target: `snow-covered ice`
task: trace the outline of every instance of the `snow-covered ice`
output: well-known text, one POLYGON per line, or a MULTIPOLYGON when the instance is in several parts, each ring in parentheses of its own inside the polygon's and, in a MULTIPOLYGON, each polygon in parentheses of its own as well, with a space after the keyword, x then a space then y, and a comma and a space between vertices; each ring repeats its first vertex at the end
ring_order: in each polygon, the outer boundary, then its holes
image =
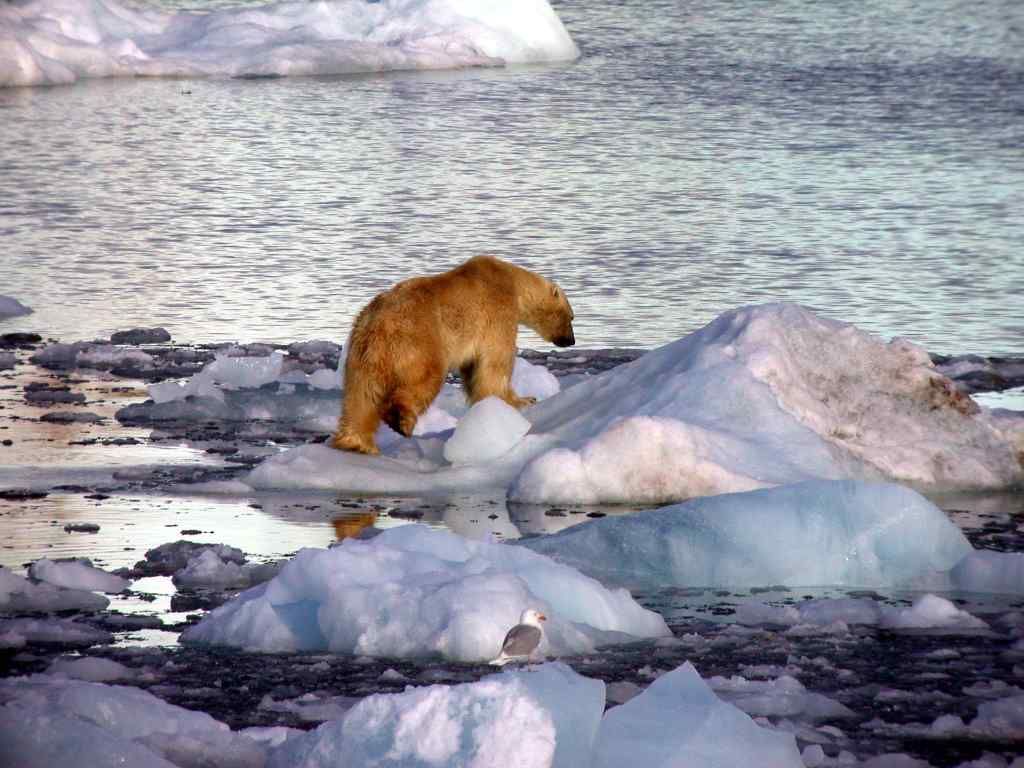
POLYGON ((0 621, 0 635, 5 635, 11 638, 22 637, 26 643, 36 644, 63 645, 73 647, 87 647, 98 644, 113 642, 113 635, 108 632, 71 619, 55 619, 14 618, 0 621))
POLYGON ((605 685, 557 661, 522 670, 507 670, 471 683, 409 687, 402 693, 370 695, 308 733, 287 728, 232 730, 206 714, 167 704, 145 690, 76 679, 68 670, 90 675, 121 674, 115 661, 102 668, 99 659, 55 662, 52 673, 0 681, 0 753, 20 755, 25 766, 81 765, 153 765, 302 768, 343 764, 391 766, 509 766, 548 768, 642 764, 653 768, 674 765, 682 753, 691 764, 715 768, 749 763, 772 768, 803 766, 792 734, 760 727, 734 705, 720 700, 689 662, 662 676, 627 703, 605 712, 605 685))
MULTIPOLYGON (((0 321, 10 318, 26 315, 32 313, 32 309, 23 304, 14 297, 4 295, 0 295, 0 321)), ((2 12, 0 12, 0 18, 2 18, 2 12)), ((0 51, 3 51, 2 47, 0 47, 0 51)))
POLYGON ((175 13, 113 0, 31 0, 0 5, 0 86, 62 84, 88 77, 145 76, 266 76, 315 75, 409 69, 431 69, 572 60, 580 53, 547 0, 520 0, 514 7, 477 0, 335 0, 278 2, 256 7, 229 8, 205 13, 183 11, 175 13))
POLYGON ((494 658, 507 631, 527 607, 540 608, 548 617, 541 653, 554 656, 591 651, 600 643, 669 635, 662 617, 639 606, 625 589, 610 590, 573 569, 522 548, 472 540, 416 524, 389 529, 366 541, 349 539, 329 550, 304 549, 286 563, 274 580, 244 592, 183 632, 182 642, 226 645, 270 652, 320 649, 369 656, 420 657, 438 655, 457 661, 481 661, 494 658))
POLYGON ((666 768, 683 764, 680 759, 685 755, 685 764, 710 768, 730 768, 741 765, 755 765, 761 768, 803 768, 803 763, 792 735, 759 727, 740 709, 719 699, 690 663, 659 677, 641 694, 606 713, 599 730, 593 761, 598 768, 638 765, 653 768, 666 768))
POLYGON ((21 576, 4 567, 0 567, 0 612, 13 613, 50 613, 73 610, 90 611, 104 610, 109 604, 109 599, 86 589, 70 589, 43 582, 32 581, 21 576))
POLYGON ((34 675, 29 678, 0 679, 0 754, 19 755, 19 766, 46 768, 59 765, 118 766, 185 766, 214 765, 237 768, 262 766, 265 756, 263 747, 206 714, 171 705, 140 689, 72 679, 54 675, 34 675))
POLYGON ((809 690, 798 680, 786 674, 775 679, 763 681, 746 679, 740 676, 728 678, 717 676, 709 678, 706 682, 709 688, 725 701, 734 705, 751 716, 780 717, 812 723, 856 717, 856 713, 841 703, 824 695, 809 690))
POLYGON ((511 450, 530 430, 530 422, 520 414, 518 410, 496 397, 488 397, 474 405, 458 423, 452 435, 444 444, 443 453, 445 459, 453 465, 491 462, 511 450))
POLYGON ((514 501, 544 503, 657 503, 818 479, 889 479, 933 490, 1011 487, 1024 481, 1018 453, 1024 446, 1024 419, 997 419, 958 391, 952 382, 935 371, 925 350, 899 338, 887 344, 850 325, 818 317, 803 307, 782 304, 749 307, 727 312, 699 331, 598 376, 589 377, 521 412, 533 424, 525 438, 489 462, 455 466, 439 456, 437 441, 445 438, 403 440, 393 433, 380 440, 383 456, 355 456, 320 445, 298 446, 266 460, 243 480, 254 489, 313 489, 375 493, 420 493, 507 489, 514 501))
POLYGON ((740 493, 703 497, 659 509, 589 521, 554 534, 525 541, 521 544, 607 582, 657 586, 760 586, 777 585, 894 586, 933 583, 973 550, 965 537, 941 510, 915 491, 897 484, 822 480, 740 493))
POLYGON ((66 561, 57 561, 43 558, 29 565, 29 575, 33 578, 60 587, 75 589, 115 593, 121 592, 129 586, 129 582, 125 579, 94 566, 86 559, 66 561))
POLYGON ((205 548, 189 559, 188 563, 172 576, 173 583, 180 588, 228 589, 249 587, 267 581, 277 573, 279 566, 275 564, 238 563, 230 559, 226 560, 220 557, 215 548, 205 548))
POLYGON ((531 670, 503 672, 474 683, 450 686, 438 685, 410 689, 400 694, 379 694, 365 698, 342 719, 323 724, 310 734, 290 740, 270 757, 268 768, 311 768, 336 765, 343 758, 352 765, 409 766, 522 766, 526 768, 585 766, 589 763, 604 706, 604 683, 580 675, 564 664, 550 663, 531 670))

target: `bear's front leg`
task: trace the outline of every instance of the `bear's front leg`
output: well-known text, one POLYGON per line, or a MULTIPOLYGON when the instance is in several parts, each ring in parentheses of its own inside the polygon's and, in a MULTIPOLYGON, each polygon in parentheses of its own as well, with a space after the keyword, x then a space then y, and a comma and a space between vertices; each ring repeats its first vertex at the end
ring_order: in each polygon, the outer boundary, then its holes
POLYGON ((510 357, 484 357, 463 366, 461 372, 468 402, 472 405, 489 396, 497 396, 518 410, 536 403, 536 398, 517 396, 511 385, 511 378, 514 362, 514 355, 510 357))

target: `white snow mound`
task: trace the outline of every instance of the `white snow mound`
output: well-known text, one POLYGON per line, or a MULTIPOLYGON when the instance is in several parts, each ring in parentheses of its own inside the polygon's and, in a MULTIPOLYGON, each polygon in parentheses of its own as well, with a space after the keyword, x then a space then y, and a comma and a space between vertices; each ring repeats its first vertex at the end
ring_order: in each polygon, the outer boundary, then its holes
POLYGON ((625 589, 611 590, 574 570, 521 547, 469 540, 454 534, 415 524, 390 529, 369 540, 348 539, 330 550, 302 549, 273 580, 242 593, 182 633, 182 642, 224 645, 268 652, 313 650, 386 657, 419 657, 435 655, 458 661, 484 661, 496 657, 506 632, 529 606, 541 609, 548 617, 540 653, 558 656, 592 651, 599 643, 669 635, 669 630, 660 616, 639 606, 625 589))
POLYGON ((850 325, 826 319, 796 305, 773 304, 731 310, 700 330, 627 364, 583 381, 521 412, 533 424, 525 438, 493 459, 470 465, 448 463, 442 457, 444 434, 404 439, 377 433, 383 456, 368 457, 335 451, 323 445, 304 445, 267 459, 245 478, 253 488, 312 489, 374 493, 439 493, 506 489, 512 500, 530 503, 659 503, 819 479, 893 480, 935 490, 1011 487, 1024 482, 1018 451, 1024 450, 1024 433, 1015 432, 956 390, 952 382, 935 371, 925 350, 901 339, 886 343, 850 325))
POLYGON ((116 0, 34 0, 0 4, 0 86, 64 84, 88 77, 145 76, 266 76, 315 75, 393 70, 431 69, 572 60, 580 53, 547 0, 519 0, 513 5, 475 0, 334 0, 277 2, 257 7, 227 8, 206 13, 183 11, 174 13, 116 0))

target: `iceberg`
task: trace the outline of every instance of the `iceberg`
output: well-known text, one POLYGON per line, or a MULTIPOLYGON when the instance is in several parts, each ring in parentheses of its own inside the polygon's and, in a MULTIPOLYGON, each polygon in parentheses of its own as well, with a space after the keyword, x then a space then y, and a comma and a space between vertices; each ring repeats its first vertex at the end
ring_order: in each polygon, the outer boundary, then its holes
POLYGON ((364 699, 339 720, 329 721, 307 735, 291 739, 271 755, 267 768, 324 768, 341 764, 387 766, 522 766, 580 768, 591 764, 591 754, 604 707, 604 682, 581 676, 562 663, 550 663, 527 671, 510 671, 484 678, 478 682, 451 686, 435 685, 410 689, 400 694, 377 694, 364 699))
POLYGON ((111 0, 24 0, 0 5, 0 86, 67 84, 83 78, 138 76, 188 77, 209 76, 260 77, 468 67, 575 60, 580 52, 546 0, 520 0, 513 5, 475 0, 297 0, 203 12, 172 12, 111 0))
POLYGON ((803 768, 803 763, 793 735, 760 727, 745 713, 733 705, 720 700, 688 661, 680 667, 658 678, 644 692, 622 705, 609 710, 602 721, 594 752, 594 763, 598 768, 640 765, 646 768, 669 768, 683 764, 708 768, 730 768, 741 765, 756 765, 760 768, 803 768))
POLYGON ((855 481, 811 481, 774 488, 698 498, 684 503, 628 515, 591 520, 553 535, 526 540, 516 545, 542 553, 605 582, 641 586, 811 586, 888 587, 945 583, 945 574, 973 551, 965 536, 938 507, 913 490, 896 484, 855 481))
POLYGON ((181 634, 183 643, 223 645, 265 652, 324 650, 339 653, 408 658, 434 656, 465 662, 480 662, 496 657, 505 634, 528 606, 541 609, 548 617, 540 653, 554 656, 590 652, 599 644, 670 635, 662 617, 640 606, 625 589, 607 589, 593 579, 524 548, 472 540, 417 524, 391 528, 368 540, 347 539, 333 549, 303 549, 270 581, 242 593, 181 634))
MULTIPOLYGON (((891 480, 930 490, 1007 488, 1023 484, 1024 419, 995 419, 934 369, 926 351, 900 338, 886 343, 851 325, 819 317, 803 307, 774 303, 729 311, 702 329, 617 368, 583 380, 522 411, 531 429, 517 444, 473 465, 449 463, 442 455, 447 432, 380 440, 383 455, 370 457, 335 451, 324 445, 302 445, 267 459, 242 480, 255 489, 317 489, 347 492, 436 494, 488 490, 522 503, 668 503, 693 497, 751 490, 819 479, 891 480)), ((463 412, 448 412, 457 422, 463 412)))

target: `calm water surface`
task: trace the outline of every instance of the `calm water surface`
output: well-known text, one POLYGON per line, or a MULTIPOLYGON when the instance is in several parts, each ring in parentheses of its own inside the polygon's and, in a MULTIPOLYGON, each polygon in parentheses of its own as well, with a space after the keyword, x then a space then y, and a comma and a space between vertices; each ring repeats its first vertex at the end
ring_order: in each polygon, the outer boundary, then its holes
MULTIPOLYGON (((584 53, 573 64, 496 70, 268 80, 129 80, 85 82, 68 87, 0 90, 0 290, 36 308, 31 317, 5 321, 0 330, 37 330, 69 341, 139 325, 165 325, 179 341, 343 339, 354 313, 377 291, 411 274, 439 271, 481 251, 501 255, 560 280, 576 305, 577 337, 584 346, 654 346, 685 335, 730 307, 776 300, 796 301, 886 336, 905 335, 938 352, 1024 353, 1024 7, 1014 0, 987 2, 664 2, 564 0, 554 5, 584 53)), ((225 3, 168 1, 165 6, 211 7, 225 3)), ((524 346, 543 344, 527 333, 524 346)))

